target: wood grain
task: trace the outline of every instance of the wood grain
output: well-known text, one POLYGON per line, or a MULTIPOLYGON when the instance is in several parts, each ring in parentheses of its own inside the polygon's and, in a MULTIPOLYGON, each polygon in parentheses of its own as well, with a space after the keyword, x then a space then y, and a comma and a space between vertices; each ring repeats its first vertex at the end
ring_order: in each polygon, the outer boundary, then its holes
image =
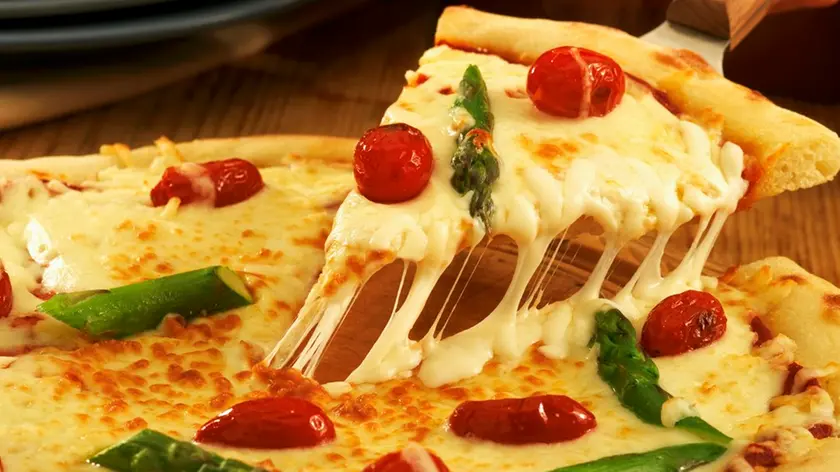
MULTIPOLYGON (((411 339, 420 339, 428 332, 438 313, 442 313, 445 326, 444 335, 449 336, 475 325, 494 309, 501 300, 512 277, 511 269, 516 263, 516 245, 511 239, 502 237, 476 249, 470 254, 462 254, 452 263, 436 286, 411 332, 411 339)), ((366 284, 326 352, 315 377, 321 382, 343 380, 362 360, 385 326, 395 302, 396 292, 405 271, 405 284, 399 300, 401 304, 413 280, 415 267, 398 262, 388 266, 378 273, 366 284)), ((537 273, 547 273, 540 288, 545 289, 539 306, 568 298, 584 284, 598 260, 603 246, 593 237, 582 237, 572 241, 556 242, 549 249, 548 253, 557 257, 546 257, 537 273)), ((630 244, 621 251, 603 287, 602 296, 611 297, 628 282, 647 251, 649 240, 630 244)), ((666 272, 676 267, 681 259, 681 250, 671 250, 666 253, 662 266, 666 272)), ((712 262, 706 267, 706 274, 717 276, 725 270, 725 266, 712 262)), ((533 279, 526 292, 526 301, 534 288, 533 279)))
POLYGON ((773 0, 726 0, 726 7, 729 20, 730 30, 730 48, 736 48, 769 12, 773 0))
POLYGON ((727 3, 723 0, 673 0, 666 13, 666 18, 671 22, 686 26, 706 33, 716 37, 725 39, 730 37, 731 30, 730 19, 727 15, 727 3))
MULTIPOLYGON (((133 146, 144 145, 164 134, 174 140, 274 133, 300 133, 357 136, 380 120, 381 114, 400 92, 404 72, 415 67, 417 59, 432 42, 439 6, 433 3, 376 1, 341 18, 287 38, 260 55, 123 102, 30 127, 4 132, 0 136, 0 157, 16 159, 45 155, 91 153, 104 143, 123 142, 133 146)), ((792 258, 816 274, 840 285, 840 183, 832 183, 813 189, 787 194, 757 204, 752 210, 732 216, 711 257, 722 265, 742 263, 766 256, 783 255, 792 258)), ((816 119, 835 129, 840 129, 840 107, 785 101, 781 103, 816 119)), ((676 237, 671 249, 678 252, 688 245, 689 236, 676 237)))

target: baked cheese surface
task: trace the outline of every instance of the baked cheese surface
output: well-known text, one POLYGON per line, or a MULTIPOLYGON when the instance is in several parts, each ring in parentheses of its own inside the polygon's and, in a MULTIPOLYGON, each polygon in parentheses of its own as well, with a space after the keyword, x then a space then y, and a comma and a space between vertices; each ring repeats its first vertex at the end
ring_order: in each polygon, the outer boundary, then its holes
MULTIPOLYGON (((332 396, 316 383, 288 370, 252 369, 246 359, 249 348, 236 339, 242 321, 235 312, 209 318, 185 327, 173 322, 166 323, 160 335, 146 334, 131 340, 103 342, 74 351, 49 350, 20 356, 10 367, 0 370, 0 407, 5 413, 0 422, 0 455, 7 472, 50 470, 83 471, 96 469, 82 463, 89 456, 147 426, 187 441, 205 421, 237 402, 269 395, 293 395, 307 398, 323 408, 336 425, 336 441, 313 449, 266 451, 204 446, 221 454, 274 470, 359 470, 381 456, 414 442, 437 453, 452 470, 547 470, 616 454, 646 451, 657 447, 698 441, 686 431, 644 424, 619 403, 613 391, 598 377, 595 360, 552 360, 534 349, 527 352, 518 366, 489 362, 480 375, 441 387, 431 389, 415 378, 389 380, 375 385, 356 385, 348 393, 334 387, 332 396), (457 437, 447 430, 447 419, 462 401, 528 396, 538 394, 562 394, 572 397, 593 412, 599 422, 595 430, 572 442, 542 445, 509 446, 457 437)), ((769 400, 781 393, 785 375, 784 368, 772 369, 762 357, 750 356, 749 345, 724 338, 720 344, 697 350, 694 358, 675 357, 672 364, 682 370, 669 369, 669 360, 658 359, 663 385, 695 406, 710 423, 739 440, 750 440, 761 426, 773 423, 769 400), (711 370, 719 374, 713 388, 690 388, 706 383, 711 370), (732 364, 731 358, 751 358, 750 364, 732 364), (742 387, 732 388, 733 380, 740 380, 742 387)), ((750 310, 747 306, 725 305, 732 336, 752 340, 751 333, 739 332, 750 310)), ((728 456, 704 469, 723 470, 728 456)))
MULTIPOLYGON (((420 129, 431 142, 436 164, 430 184, 416 200, 396 205, 374 204, 352 190, 332 220, 331 205, 353 187, 348 169, 280 166, 260 169, 267 187, 247 201, 225 208, 196 205, 150 207, 148 195, 165 168, 179 161, 164 153, 147 168, 109 167, 79 188, 32 176, 0 180, 0 256, 16 293, 12 315, 0 321, 0 392, 0 439, 0 461, 7 472, 35 470, 91 471, 84 459, 146 427, 188 440, 203 423, 239 401, 271 395, 301 396, 321 405, 337 426, 337 441, 311 449, 267 451, 208 446, 216 452, 273 470, 358 470, 386 454, 416 442, 436 452, 452 470, 546 470, 615 455, 698 441, 686 431, 643 423, 624 407, 597 374, 596 353, 589 348, 594 312, 605 307, 619 307, 639 329, 651 308, 665 296, 702 287, 722 298, 728 321, 726 335, 709 346, 680 356, 656 359, 663 387, 677 398, 662 410, 662 422, 671 425, 694 410, 709 423, 744 443, 783 430, 796 435, 815 422, 834 424, 832 400, 821 389, 805 392, 814 398, 778 400, 787 375, 787 342, 756 350, 750 324, 753 306, 744 294, 701 278, 702 268, 722 226, 748 188, 742 179, 743 151, 714 132, 670 113, 643 84, 632 82, 619 107, 603 118, 568 120, 540 114, 523 93, 527 68, 495 57, 438 47, 426 53, 397 102, 386 113, 383 123, 404 122, 420 129), (469 195, 457 196, 449 182, 456 134, 469 118, 450 112, 460 77, 468 64, 478 64, 487 83, 496 123, 492 139, 501 159, 501 177, 492 192, 496 208, 489 235, 508 235, 520 246, 513 278, 498 306, 474 327, 444 339, 434 327, 423 339, 411 340, 408 334, 439 278, 458 252, 474 248, 489 231, 468 212, 469 195), (165 320, 159 329, 124 340, 93 343, 60 323, 33 312, 44 293, 112 287, 216 264, 226 265, 244 274, 257 300, 254 305, 185 324, 174 316, 165 320), (293 366, 311 375, 368 274, 396 257, 417 263, 415 280, 370 352, 345 383, 328 385, 330 392, 293 370, 274 370, 258 364, 276 339, 287 334, 272 356, 301 353, 293 366), (508 446, 457 437, 447 429, 447 418, 462 401, 544 394, 568 394, 596 416, 598 428, 575 441, 547 445, 508 446), (594 271, 575 296, 543 304, 539 292, 551 279, 540 268, 554 238, 563 238, 577 221, 595 222, 607 246, 594 271), (654 231, 658 237, 632 280, 614 298, 602 298, 602 286, 621 246, 654 231), (682 263, 667 275, 660 272, 662 254, 674 230, 696 218, 701 229, 682 263), (306 295, 324 265, 313 292, 306 295)), ((706 468, 722 471, 730 456, 706 468)))
POLYGON ((0 320, 0 354, 12 355, 39 346, 77 346, 85 342, 71 329, 49 317, 32 313, 41 300, 32 293, 105 289, 214 265, 225 265, 243 274, 256 295, 256 304, 237 311, 244 322, 240 338, 267 348, 290 324, 301 302, 300 295, 312 284, 323 261, 323 244, 332 222, 332 211, 327 207, 344 196, 353 184, 346 167, 305 165, 267 167, 259 170, 267 186, 255 196, 238 204, 220 208, 199 204, 151 207, 148 191, 159 181, 165 166, 180 164, 172 156, 162 155, 147 169, 110 167, 99 172, 97 179, 81 183, 81 192, 54 180, 44 182, 33 175, 0 182, 3 203, 0 207, 0 258, 13 283, 14 302, 11 316, 0 320))
MULTIPOLYGON (((33 351, 5 358, 0 373, 0 438, 0 459, 6 472, 53 470, 81 472, 95 470, 84 459, 146 427, 187 441, 209 419, 240 401, 272 395, 302 396, 321 406, 337 426, 337 440, 313 449, 265 451, 209 446, 213 451, 273 470, 359 470, 386 454, 416 442, 434 451, 454 470, 544 470, 618 454, 695 441, 695 437, 681 430, 644 424, 622 405, 598 375, 594 354, 574 340, 586 331, 585 320, 573 323, 575 314, 611 303, 620 307, 640 326, 655 297, 689 285, 708 238, 700 236, 684 267, 665 277, 642 269, 659 264, 661 238, 625 293, 609 300, 592 296, 583 301, 564 301, 516 310, 515 326, 524 347, 515 361, 501 357, 476 363, 473 342, 492 356, 497 319, 452 341, 430 341, 431 348, 449 352, 449 364, 424 379, 422 365, 412 377, 390 379, 380 383, 330 384, 329 391, 296 372, 258 366, 271 342, 287 329, 324 260, 322 242, 330 227, 332 202, 350 187, 348 170, 281 167, 261 169, 267 188, 242 204, 220 209, 191 205, 175 208, 150 208, 146 198, 162 169, 109 169, 78 191, 28 176, 3 182, 3 198, 21 205, 3 206, 4 245, 0 255, 15 287, 15 306, 8 323, 4 336, 20 344, 20 328, 27 327, 24 344, 33 351), (244 273, 258 301, 252 306, 185 323, 172 316, 157 329, 128 339, 91 343, 64 326, 40 315, 31 320, 38 299, 29 292, 114 286, 213 264, 226 264, 244 273), (447 429, 448 417, 462 401, 544 394, 565 394, 584 404, 597 418, 598 428, 576 441, 546 445, 508 446, 457 437, 447 429), (563 320, 568 321, 562 341, 528 347, 563 320), (478 368, 477 375, 447 377, 449 373, 478 368), (90 227, 75 222, 76 211, 92 221, 90 227), (34 347, 34 340, 53 347, 34 347)), ((684 355, 657 359, 662 386, 716 427, 742 441, 777 431, 800 431, 813 422, 834 424, 832 401, 816 393, 775 406, 786 376, 785 365, 773 360, 779 355, 755 350, 749 324, 757 305, 741 292, 706 280, 706 287, 723 301, 729 323, 725 336, 712 345, 684 355)), ((604 278, 614 255, 608 249, 585 287, 604 278)), ((683 412, 678 408, 663 412, 663 421, 677 422, 683 412)), ((706 468, 722 471, 729 456, 706 468)))

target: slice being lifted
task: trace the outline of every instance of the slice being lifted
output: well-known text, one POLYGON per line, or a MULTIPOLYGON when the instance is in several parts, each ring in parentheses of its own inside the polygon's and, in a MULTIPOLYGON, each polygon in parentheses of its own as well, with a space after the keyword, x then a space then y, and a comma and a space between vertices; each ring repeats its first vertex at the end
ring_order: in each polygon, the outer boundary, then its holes
POLYGON ((372 274, 395 259, 415 262, 418 270, 405 302, 393 314, 378 340, 348 380, 352 382, 378 382, 419 368, 418 375, 426 385, 437 386, 475 375, 492 358, 515 362, 530 345, 539 342, 542 353, 557 358, 585 350, 594 328, 594 312, 604 304, 599 290, 618 250, 628 242, 655 231, 656 243, 635 276, 612 302, 640 326, 648 309, 668 295, 701 287, 700 274, 726 217, 757 199, 826 182, 840 169, 840 138, 814 121, 776 106, 758 94, 724 79, 691 52, 655 47, 616 30, 590 25, 509 18, 458 7, 446 9, 438 24, 437 46, 424 53, 417 71, 409 72, 402 94, 387 111, 381 127, 366 134, 356 148, 357 189, 342 203, 326 244, 326 266, 297 319, 267 361, 297 368, 310 376, 360 288, 372 274), (446 320, 439 316, 429 333, 417 342, 407 337, 438 278, 458 252, 472 249, 486 236, 509 235, 520 248, 513 279, 499 305, 479 325, 443 340, 440 335, 446 320), (582 232, 601 234, 607 247, 590 280, 568 300, 539 308, 542 274, 537 271, 552 241, 582 232), (661 275, 659 260, 672 233, 691 220, 699 221, 699 231, 683 263, 666 277, 661 275), (384 200, 366 192, 376 178, 426 184, 422 190, 384 200), (386 146, 376 137, 387 130, 392 133, 386 146), (415 180, 417 165, 432 172, 415 180), (533 279, 537 288, 526 295, 527 282, 533 279))

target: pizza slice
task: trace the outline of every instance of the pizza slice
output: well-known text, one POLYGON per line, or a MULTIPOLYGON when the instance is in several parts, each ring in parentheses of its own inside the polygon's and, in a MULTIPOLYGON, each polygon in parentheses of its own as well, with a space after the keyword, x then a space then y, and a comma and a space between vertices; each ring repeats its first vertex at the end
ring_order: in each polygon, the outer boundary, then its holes
POLYGON ((311 376, 365 281, 388 263, 399 259, 415 264, 417 272, 407 296, 361 364, 347 377, 351 383, 384 381, 414 371, 430 387, 477 375, 491 358, 513 361, 537 343, 544 354, 558 359, 585 348, 592 335, 594 306, 604 303, 599 290, 620 247, 649 233, 657 234, 649 256, 625 289, 611 302, 639 322, 653 305, 671 294, 699 288, 703 265, 727 216, 757 199, 831 180, 840 168, 840 138, 814 121, 778 107, 759 94, 724 79, 690 51, 663 49, 616 30, 593 25, 505 17, 453 6, 440 17, 435 46, 422 56, 418 70, 406 73, 407 84, 378 127, 367 132, 356 145, 354 167, 357 186, 341 204, 326 244, 326 265, 297 318, 267 360, 273 365, 294 367, 311 376), (510 236, 519 248, 513 279, 500 303, 476 326, 443 340, 441 330, 448 321, 442 314, 421 340, 409 340, 409 333, 439 277, 459 252, 473 250, 483 240, 501 235, 510 236), (600 234, 606 243, 603 257, 586 284, 567 301, 539 306, 540 265, 553 241, 581 233, 600 234), (673 233, 690 221, 700 222, 697 236, 682 264, 665 277, 660 273, 658 260, 673 233), (529 281, 535 281, 538 289, 527 293, 529 281))
POLYGON ((337 205, 353 185, 348 173, 352 141, 335 138, 300 137, 233 139, 178 144, 162 139, 154 146, 131 150, 122 145, 103 146, 101 154, 68 158, 58 157, 19 161, 0 161, 0 356, 7 359, 40 347, 78 348, 102 339, 121 338, 155 328, 169 312, 188 318, 244 305, 233 328, 242 328, 241 338, 248 341, 252 357, 259 357, 276 341, 264 329, 269 326, 282 331, 288 327, 300 302, 294 295, 312 283, 323 260, 322 245, 337 205))

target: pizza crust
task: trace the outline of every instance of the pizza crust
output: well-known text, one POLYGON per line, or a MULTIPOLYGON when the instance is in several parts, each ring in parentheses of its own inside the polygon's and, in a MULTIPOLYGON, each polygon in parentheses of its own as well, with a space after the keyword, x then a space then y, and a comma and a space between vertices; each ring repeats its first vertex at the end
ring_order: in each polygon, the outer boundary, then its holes
POLYGON ((810 273, 791 260, 783 257, 772 257, 742 266, 721 278, 724 282, 748 294, 764 324, 775 334, 785 334, 797 344, 796 360, 805 367, 828 370, 828 375, 822 379, 822 385, 835 403, 835 414, 840 413, 840 289, 829 282, 810 273))
POLYGON ((308 135, 267 135, 263 136, 236 138, 204 139, 181 143, 174 143, 165 138, 160 139, 152 146, 140 147, 132 150, 123 144, 105 145, 100 148, 100 153, 82 156, 54 156, 21 160, 0 160, 0 176, 11 177, 33 173, 43 178, 53 178, 72 184, 95 179, 98 172, 111 166, 130 167, 148 167, 156 157, 170 153, 177 154, 184 162, 200 162, 237 157, 250 161, 260 167, 287 165, 302 162, 318 163, 330 166, 351 166, 356 139, 308 135))
POLYGON ((545 50, 564 45, 574 45, 599 51, 613 58, 628 72, 643 79, 667 94, 668 98, 689 116, 708 126, 722 126, 722 138, 740 145, 761 167, 761 175, 748 197, 753 198, 769 197, 785 191, 814 186, 832 179, 840 169, 840 139, 837 134, 813 120, 775 105, 758 93, 724 78, 694 52, 655 46, 614 28, 581 23, 516 18, 481 12, 467 7, 449 7, 443 13, 437 26, 436 43, 499 55, 509 61, 530 65, 545 50))
POLYGON ((755 301, 761 319, 773 333, 783 333, 797 343, 797 360, 805 366, 822 369, 832 363, 840 364, 840 290, 831 283, 808 272, 793 261, 784 257, 772 257, 741 266, 735 272, 722 277, 726 283, 748 294, 751 301, 755 301))

